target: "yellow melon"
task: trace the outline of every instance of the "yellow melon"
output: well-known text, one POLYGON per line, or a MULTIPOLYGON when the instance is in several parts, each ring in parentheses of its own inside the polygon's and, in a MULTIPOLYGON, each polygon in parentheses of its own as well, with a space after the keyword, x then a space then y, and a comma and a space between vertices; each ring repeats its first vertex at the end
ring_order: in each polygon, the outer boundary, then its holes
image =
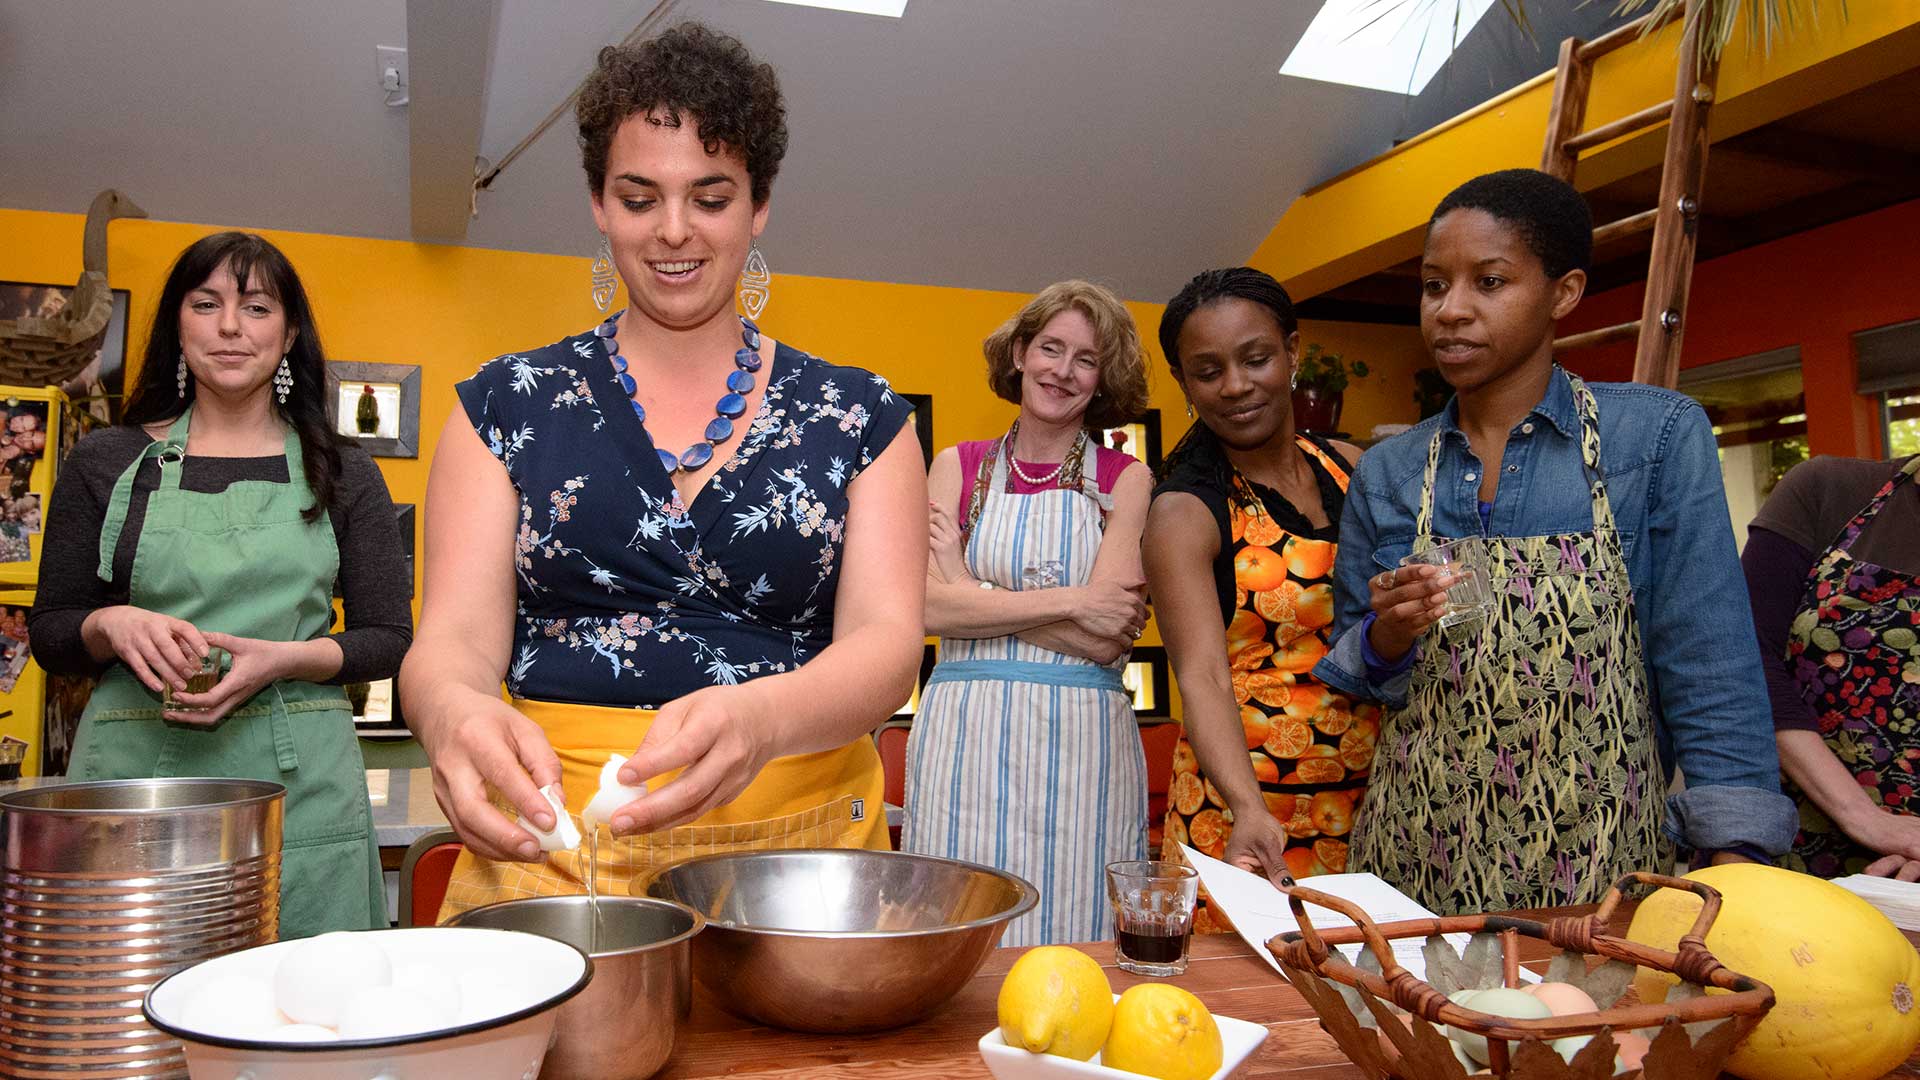
MULTIPOLYGON (((1749 1080, 1877 1080, 1906 1060, 1920 1041, 1920 954, 1885 916, 1855 895, 1825 880, 1757 863, 1706 867, 1687 876, 1721 891, 1723 907, 1705 942, 1726 967, 1769 984, 1776 994, 1776 1006, 1730 1057, 1726 1071, 1749 1080)), ((1633 940, 1671 951, 1696 918, 1702 902, 1692 894, 1667 889, 1650 896, 1636 911, 1628 936, 1633 940)), ((1642 968, 1635 984, 1643 1001, 1663 1002, 1675 976, 1642 968)))

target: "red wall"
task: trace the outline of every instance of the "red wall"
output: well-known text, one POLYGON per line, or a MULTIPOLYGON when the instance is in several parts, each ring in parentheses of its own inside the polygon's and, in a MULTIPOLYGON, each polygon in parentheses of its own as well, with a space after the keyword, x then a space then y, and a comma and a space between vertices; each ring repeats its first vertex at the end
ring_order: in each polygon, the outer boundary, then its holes
MULTIPOLYGON (((1796 344, 1801 348, 1810 448, 1816 453, 1875 458, 1881 454, 1877 407, 1855 393, 1854 331, 1920 318, 1920 200, 1914 200, 1701 263, 1695 267, 1681 362, 1686 367, 1746 356, 1796 344)), ((1560 329, 1567 334, 1637 319, 1644 289, 1638 284, 1587 297, 1560 329)), ((1596 380, 1625 380, 1631 377, 1633 349, 1631 342, 1567 354, 1567 367, 1596 380)))

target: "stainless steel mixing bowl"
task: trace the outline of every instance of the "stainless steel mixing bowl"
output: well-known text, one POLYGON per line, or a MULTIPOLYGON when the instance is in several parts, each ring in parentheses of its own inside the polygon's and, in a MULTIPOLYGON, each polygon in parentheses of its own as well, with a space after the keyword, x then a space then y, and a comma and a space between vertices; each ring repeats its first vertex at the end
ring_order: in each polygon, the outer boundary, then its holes
POLYGON ((572 895, 511 900, 467 911, 450 919, 447 925, 525 931, 565 942, 592 956, 595 975, 589 988, 560 1008, 555 1040, 539 1075, 556 1080, 590 1076, 599 1080, 643 1080, 660 1070, 673 1051, 677 1030, 690 1011, 691 997, 689 943, 700 935, 705 920, 686 907, 663 900, 635 897, 601 897, 597 933, 593 926, 594 914, 585 896, 572 895))
POLYGON ((831 1033, 884 1030, 916 1021, 942 1005, 968 981, 998 942, 1009 922, 1037 904, 1038 890, 1019 877, 990 867, 934 857, 868 850, 826 849, 735 853, 702 857, 663 869, 634 884, 635 891, 685 904, 706 917, 708 928, 693 941, 695 979, 724 1008, 748 1019, 790 1030, 831 1033))

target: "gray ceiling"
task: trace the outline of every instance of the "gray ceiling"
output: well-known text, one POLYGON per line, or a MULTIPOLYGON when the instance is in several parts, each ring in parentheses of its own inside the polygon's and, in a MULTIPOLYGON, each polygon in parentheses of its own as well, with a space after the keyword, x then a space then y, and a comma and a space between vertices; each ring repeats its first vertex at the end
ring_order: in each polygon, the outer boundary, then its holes
MULTIPOLYGON (((1608 4, 1534 17, 1541 46, 1522 39, 1495 7, 1420 99, 1276 75, 1319 0, 910 0, 905 19, 891 20, 750 0, 677 0, 671 18, 699 17, 738 34, 781 71, 794 135, 762 246, 776 272, 1023 291, 1066 276, 1097 277, 1134 299, 1164 300, 1196 269, 1244 260, 1299 191, 1552 64, 1552 45, 1566 30, 1592 31, 1608 4)), ((156 218, 403 239, 410 237, 409 109, 385 107, 375 81, 374 46, 407 44, 408 0, 154 0, 0 0, 0 207, 81 211, 96 188, 122 186, 156 218)), ((624 36, 656 0, 498 0, 480 115, 478 154, 495 160, 534 128, 583 76, 597 47, 624 36)), ((588 254, 594 237, 569 116, 550 130, 484 192, 464 243, 501 249, 588 254)))

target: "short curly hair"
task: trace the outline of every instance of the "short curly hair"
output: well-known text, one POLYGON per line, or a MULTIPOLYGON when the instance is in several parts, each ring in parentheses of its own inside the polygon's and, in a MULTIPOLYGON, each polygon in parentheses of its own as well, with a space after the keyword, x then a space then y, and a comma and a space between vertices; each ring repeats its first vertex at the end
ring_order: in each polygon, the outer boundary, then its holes
POLYGON ((1431 217, 1429 227, 1454 209, 1479 209, 1515 228, 1528 248, 1539 258, 1549 279, 1558 279, 1574 269, 1590 270, 1593 246, 1592 214, 1583 196, 1567 182, 1537 169, 1515 168, 1481 175, 1465 182, 1444 197, 1431 217))
POLYGON ((755 60, 740 40, 697 22, 685 22, 640 43, 602 48, 594 71, 584 83, 576 101, 579 145, 591 192, 603 191, 610 145, 620 125, 636 114, 660 113, 666 125, 677 126, 685 113, 696 120, 698 135, 709 154, 728 149, 744 158, 754 206, 764 205, 789 143, 785 103, 776 73, 770 65, 755 60))
POLYGON ((1101 430, 1133 422, 1145 411, 1149 400, 1144 355, 1135 321, 1120 299, 1107 288, 1081 280, 1068 280, 1048 286, 997 329, 983 342, 990 386, 998 397, 1018 405, 1021 401, 1021 372, 1015 367, 1016 355, 1025 349, 1053 317, 1068 309, 1078 309, 1092 323, 1098 348, 1098 385, 1082 422, 1087 428, 1101 430))

